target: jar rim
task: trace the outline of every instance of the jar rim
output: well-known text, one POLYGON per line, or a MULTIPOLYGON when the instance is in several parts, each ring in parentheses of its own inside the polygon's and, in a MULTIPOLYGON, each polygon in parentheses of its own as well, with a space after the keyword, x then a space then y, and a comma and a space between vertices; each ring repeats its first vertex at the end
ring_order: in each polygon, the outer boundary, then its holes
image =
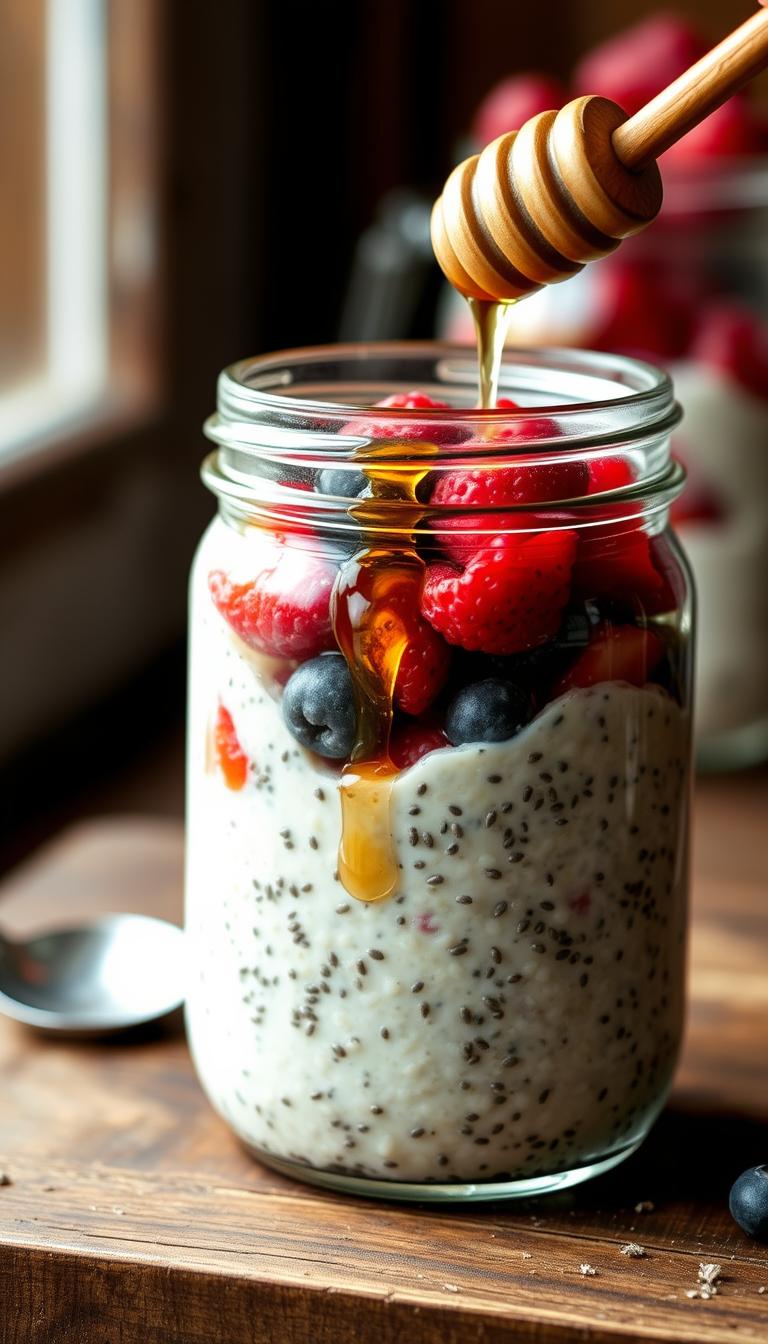
MULTIPOLYGON (((203 480, 232 513, 287 527, 301 518, 322 529, 345 530, 357 527, 350 491, 323 492, 317 487, 321 470, 376 474, 418 471, 423 475, 460 469, 494 469, 517 462, 523 467, 588 461, 597 453, 632 458, 631 483, 618 488, 605 487, 548 503, 552 512, 566 504, 578 506, 586 524, 598 501, 626 505, 628 516, 663 510, 681 488, 682 472, 669 458, 669 435, 682 416, 667 372, 627 356, 565 348, 528 349, 512 347, 504 352, 500 384, 503 394, 519 392, 530 401, 523 408, 484 410, 452 404, 447 409, 382 407, 374 403, 385 393, 417 387, 446 400, 474 397, 477 383, 476 355, 470 347, 433 341, 311 347, 242 360, 224 370, 218 382, 218 412, 206 422, 205 433, 219 448, 204 462, 203 480), (413 424, 425 424, 424 438, 412 434, 413 424)), ((381 531, 408 515, 415 526, 440 527, 440 519, 457 514, 455 506, 429 504, 414 520, 414 503, 388 497, 382 501, 381 531)), ((501 507, 509 526, 531 506, 520 503, 501 507)))
MULTIPOLYGON (((238 425, 280 423, 309 419, 313 423, 294 426, 317 435, 344 413, 345 429, 371 420, 372 399, 364 403, 314 396, 297 396, 287 390, 297 386, 297 375, 334 364, 349 369, 348 378, 374 363, 434 359, 436 374, 443 378, 451 376, 473 392, 476 386, 476 357, 470 346, 440 340, 336 344, 290 349, 240 360, 224 368, 218 379, 217 413, 206 422, 205 434, 216 443, 235 441, 231 430, 238 425)), ((499 390, 510 383, 513 370, 523 377, 528 390, 540 393, 549 374, 572 388, 570 400, 545 400, 513 411, 459 406, 442 409, 375 407, 377 424, 391 424, 393 431, 404 423, 461 422, 476 428, 509 420, 561 419, 574 428, 579 446, 587 446, 579 422, 587 413, 632 413, 632 421, 623 429, 642 432, 672 414, 679 419, 670 376, 656 365, 630 356, 568 347, 513 347, 504 350, 499 390), (618 390, 607 396, 608 388, 627 389, 623 396, 618 390), (576 395, 588 386, 592 395, 576 395), (605 394, 595 395, 601 383, 605 394)), ((408 379, 367 375, 359 381, 376 391, 406 384, 408 379)), ((591 436, 602 441, 604 433, 591 436)))

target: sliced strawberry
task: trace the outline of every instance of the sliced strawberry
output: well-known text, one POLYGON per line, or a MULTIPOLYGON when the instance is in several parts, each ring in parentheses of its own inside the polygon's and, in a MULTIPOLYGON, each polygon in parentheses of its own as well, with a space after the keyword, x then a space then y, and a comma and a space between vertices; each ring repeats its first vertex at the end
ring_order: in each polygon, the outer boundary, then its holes
POLYGON ((223 704, 219 704, 213 731, 213 740, 216 763, 228 788, 236 792, 246 785, 248 773, 248 760, 239 742, 231 714, 223 704))
POLYGON ((507 654, 533 648, 553 638, 559 626, 561 613, 569 598, 576 543, 574 531, 567 529, 530 534, 498 536, 474 554, 462 571, 443 563, 428 567, 422 597, 422 614, 449 642, 472 651, 507 654))
POLYGON ((215 606, 231 627, 248 646, 268 655, 304 659, 335 647, 331 626, 329 600, 336 573, 335 565, 311 551, 289 544, 276 544, 264 558, 263 568, 245 583, 235 582, 225 571, 215 570, 209 574, 209 588, 215 606))
POLYGON ((553 695, 557 696, 577 687, 588 687, 604 681, 623 681, 638 686, 644 686, 664 654, 664 645, 661 639, 650 631, 630 625, 616 625, 605 623, 597 628, 589 645, 553 687, 553 695))
POLYGON ((429 752, 450 746, 448 739, 440 728, 419 723, 400 725, 392 735, 389 754, 392 761, 398 769, 403 770, 413 765, 429 752))
POLYGON ((568 94, 564 86, 551 76, 539 73, 523 73, 506 78, 492 88, 479 105, 472 124, 471 133, 473 141, 480 146, 484 146, 507 132, 520 129, 526 121, 542 112, 562 107, 568 99, 568 94))

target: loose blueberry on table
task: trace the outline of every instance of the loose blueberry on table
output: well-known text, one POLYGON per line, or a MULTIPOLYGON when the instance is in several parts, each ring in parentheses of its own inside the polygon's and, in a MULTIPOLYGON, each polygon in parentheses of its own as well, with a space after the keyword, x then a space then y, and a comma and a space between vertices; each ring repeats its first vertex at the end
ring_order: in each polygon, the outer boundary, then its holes
MULTIPOLYGON (((256 535, 250 575, 227 565, 226 527, 215 525, 201 554, 210 596, 200 624, 218 748, 193 787, 223 840, 214 873, 191 841, 190 927, 206 947, 207 994, 190 989, 194 1049, 215 1104, 251 1147, 273 1158, 350 1175, 416 1182, 508 1181, 585 1167, 636 1143, 674 1068, 681 1019, 684 880, 679 861, 689 720, 678 695, 678 651, 663 617, 677 605, 662 542, 596 499, 592 528, 579 530, 564 501, 630 483, 627 465, 608 456, 594 463, 436 471, 425 506, 469 508, 466 523, 449 517, 419 551, 420 583, 392 581, 368 650, 373 661, 397 638, 402 652, 393 681, 390 740, 378 744, 397 885, 386 900, 355 900, 339 881, 339 770, 355 772, 361 682, 338 650, 330 617, 339 564, 319 539, 256 535), (244 1062, 236 1088, 222 1057, 234 1050, 244 1062), (211 881, 216 881, 227 918, 209 915, 211 881), (515 507, 518 532, 505 532, 504 506, 515 507)), ((357 517, 362 481, 324 471, 317 487, 347 498, 357 517)), ((456 433, 437 419, 397 430, 404 441, 456 433)), ((422 393, 399 401, 403 409, 442 409, 422 393)), ((525 435, 522 419, 500 437, 525 435)), ((371 412, 368 433, 383 432, 371 412)))

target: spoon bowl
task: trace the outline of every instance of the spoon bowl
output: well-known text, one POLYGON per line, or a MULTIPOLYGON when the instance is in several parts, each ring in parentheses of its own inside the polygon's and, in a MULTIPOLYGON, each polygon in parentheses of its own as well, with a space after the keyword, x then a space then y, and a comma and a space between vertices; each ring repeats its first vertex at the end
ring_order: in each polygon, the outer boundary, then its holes
POLYGON ((125 1030, 158 1020, 175 1011, 183 1002, 183 933, 178 927, 160 919, 136 914, 117 914, 103 917, 86 925, 47 932, 21 942, 0 934, 0 1012, 39 1030, 91 1037, 125 1030))

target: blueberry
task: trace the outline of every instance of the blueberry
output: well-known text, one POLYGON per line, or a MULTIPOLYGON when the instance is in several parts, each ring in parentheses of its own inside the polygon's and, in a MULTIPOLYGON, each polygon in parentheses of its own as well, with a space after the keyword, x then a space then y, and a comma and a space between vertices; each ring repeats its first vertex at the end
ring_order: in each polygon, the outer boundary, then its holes
POLYGON ((515 736, 532 717, 532 707, 529 695, 513 682, 496 678, 489 678, 466 686, 454 697, 446 712, 445 733, 454 746, 470 742, 488 742, 503 741, 515 736))
POLYGON ((331 496, 348 498, 359 497, 369 482, 362 471, 342 468, 327 468, 320 472, 317 479, 317 488, 320 493, 331 496))
POLYGON ((350 674, 344 657, 338 652, 318 656, 299 666, 285 685, 282 703, 283 716, 290 731, 299 742, 323 757, 334 759, 345 759, 350 756, 356 737, 356 719, 350 674))
POLYGON ((731 1189, 729 1200, 730 1211, 737 1224, 750 1236, 759 1240, 768 1240, 768 1165, 761 1165, 747 1170, 736 1180, 731 1189))

